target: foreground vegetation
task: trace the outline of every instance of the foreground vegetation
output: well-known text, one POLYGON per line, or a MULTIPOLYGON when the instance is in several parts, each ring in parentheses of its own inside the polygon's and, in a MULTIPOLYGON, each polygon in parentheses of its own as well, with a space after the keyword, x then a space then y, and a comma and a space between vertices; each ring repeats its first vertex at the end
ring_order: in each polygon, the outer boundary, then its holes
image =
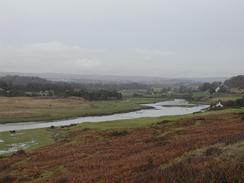
MULTIPOLYGON (((69 133, 82 129, 108 130, 114 129, 117 130, 129 129, 142 128, 146 128, 163 121, 173 121, 177 122, 177 121, 195 118, 199 118, 209 116, 215 117, 220 115, 239 114, 244 113, 244 108, 219 110, 214 111, 210 111, 202 113, 173 116, 151 117, 126 120, 119 120, 106 122, 92 122, 94 123, 87 122, 75 125, 64 126, 52 128, 35 129, 29 130, 24 130, 18 131, 14 133, 8 132, 0 132, 0 151, 0 155, 6 155, 21 149, 25 149, 29 150, 36 149, 43 146, 48 145, 53 143, 60 138, 63 137, 69 133), (17 147, 11 151, 12 144, 18 144, 22 145, 26 144, 26 146, 21 146, 17 147), (32 141, 34 143, 28 143, 32 141), (10 150, 9 153, 6 151, 10 150)), ((240 117, 244 119, 244 114, 240 117)))
MULTIPOLYGON (((39 133, 49 134, 48 139, 40 137, 38 142, 49 145, 33 151, 18 153, 10 157, 3 157, 0 161, 0 182, 109 182, 222 182, 243 182, 244 162, 244 156, 243 152, 244 144, 244 108, 238 109, 229 109, 197 114, 172 117, 147 118, 132 120, 127 120, 103 123, 86 123, 74 126, 44 129, 23 131, 24 134, 30 134, 29 140, 34 137, 33 132, 37 137, 39 133)), ((28 141, 28 138, 23 138, 23 141, 28 141)), ((4 136, 12 134, 5 133, 4 136)))

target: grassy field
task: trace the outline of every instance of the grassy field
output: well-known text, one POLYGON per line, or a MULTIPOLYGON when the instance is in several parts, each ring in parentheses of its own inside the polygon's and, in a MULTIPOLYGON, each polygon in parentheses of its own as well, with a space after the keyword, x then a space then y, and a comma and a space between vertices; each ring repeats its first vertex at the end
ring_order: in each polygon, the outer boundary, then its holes
MULTIPOLYGON (((60 127, 41 129, 25 130, 14 132, 0 132, 0 182, 105 182, 109 180, 115 182, 202 182, 243 182, 244 146, 244 108, 229 108, 231 109, 218 110, 178 116, 167 116, 152 118, 145 118, 93 123, 84 123, 67 127, 60 127), (24 148, 26 153, 6 156, 24 148)), ((67 98, 63 99, 15 97, 11 98, 1 97, 0 102, 0 123, 28 121, 46 121, 80 116, 110 114, 141 109, 141 104, 155 102, 164 99, 144 98, 130 98, 119 101, 104 101, 90 102, 80 98, 67 98)), ((197 98, 196 103, 211 103, 221 100, 234 100, 243 96, 239 94, 216 94, 211 97, 206 93, 194 93, 192 98, 197 98)))
POLYGON ((27 130, 19 131, 15 133, 5 132, 0 133, 0 155, 3 155, 12 153, 20 149, 30 150, 34 149, 47 145, 51 144, 55 142, 55 136, 54 131, 50 131, 47 129, 36 129, 34 130, 27 130))
POLYGON ((74 132, 81 129, 86 129, 86 128, 99 130, 122 129, 128 129, 148 127, 149 126, 165 120, 178 120, 184 118, 192 116, 190 115, 185 115, 183 116, 174 116, 151 118, 142 118, 127 120, 121 120, 106 122, 102 122, 90 123, 88 122, 73 126, 62 128, 64 127, 47 128, 39 129, 25 130, 17 131, 16 133, 4 132, 0 132, 0 155, 7 155, 12 153, 18 150, 24 149, 25 150, 31 150, 54 143, 56 140, 60 140, 66 134, 74 132))
MULTIPOLYGON (((113 101, 87 101, 81 98, 49 98, 27 97, 0 97, 0 124, 6 123, 21 122, 45 121, 49 121, 76 117, 98 115, 115 114, 113 113, 127 112, 141 109, 144 107, 139 104, 147 103, 151 103, 159 101, 166 100, 166 98, 128 98, 123 100, 113 101)), ((193 103, 206 103, 208 104, 216 102, 219 100, 225 101, 228 100, 234 100, 242 97, 242 94, 216 94, 210 97, 207 93, 196 92, 198 93, 193 93, 193 103)))
POLYGON ((123 129, 140 128, 147 127, 153 124, 164 121, 178 121, 184 119, 190 119, 194 117, 199 117, 214 116, 218 116, 220 115, 234 113, 232 114, 239 113, 244 113, 244 108, 231 108, 229 109, 219 110, 213 111, 209 111, 201 113, 183 115, 171 116, 154 117, 125 120, 120 120, 105 122, 96 122, 90 123, 88 122, 82 123, 70 128, 71 129, 88 128, 92 128, 100 130, 115 129, 123 129))
POLYGON ((83 123, 73 126, 62 128, 64 127, 56 127, 52 129, 51 128, 39 129, 27 130, 17 131, 16 133, 4 132, 0 132, 0 155, 8 154, 21 149, 31 150, 34 149, 51 144, 58 140, 67 134, 72 133, 81 129, 109 130, 124 130, 138 128, 146 128, 158 123, 164 122, 168 123, 169 122, 176 122, 182 120, 190 119, 195 118, 201 118, 209 116, 212 116, 212 118, 222 115, 233 114, 237 114, 244 113, 244 108, 240 108, 238 109, 229 109, 213 111, 206 112, 202 113, 182 115, 176 116, 167 116, 152 118, 142 118, 127 120, 117 120, 117 121, 89 123, 90 122, 83 123))
POLYGON ((194 93, 193 94, 193 102, 200 103, 204 103, 208 104, 215 103, 219 101, 224 101, 235 100, 237 99, 242 98, 243 94, 241 93, 232 94, 226 93, 219 93, 213 94, 211 97, 208 92, 196 92, 194 93))
MULTIPOLYGON (((99 123, 85 123, 70 127, 47 129, 19 131, 13 136, 10 132, 1 134, 0 139, 6 140, 10 138, 9 143, 19 143, 31 141, 34 135, 39 143, 46 146, 23 154, 0 158, 0 182, 109 182, 186 182, 243 182, 244 144, 244 119, 243 121, 244 108, 237 109, 228 109, 188 115, 153 118, 145 118, 133 120, 127 120, 99 123), (22 137, 22 140, 15 141, 14 136, 22 137)), ((6 141, 4 148, 8 145, 6 141)), ((33 149, 38 146, 32 146, 33 149)))
POLYGON ((137 110, 144 107, 139 104, 155 102, 164 99, 144 98, 131 98, 119 101, 95 101, 93 102, 87 101, 81 98, 48 98, 26 97, 0 97, 0 123, 22 122, 37 121, 48 121, 68 118, 84 116, 93 115, 101 115, 132 111, 137 110))
MULTIPOLYGON (((109 101, 89 102, 78 98, 58 99, 17 97, 19 98, 0 98, 0 102, 3 104, 0 108, 0 123, 9 122, 32 121, 45 120, 62 119, 77 116, 107 114, 131 110, 136 110, 141 108, 140 103, 146 103, 155 102, 159 99, 154 99, 148 98, 144 99, 140 98, 132 98, 121 101, 109 101)), ((90 128, 99 130, 116 129, 126 129, 147 127, 153 124, 166 120, 175 121, 187 118, 195 117, 199 117, 211 115, 219 115, 231 113, 239 113, 244 112, 243 107, 238 109, 228 109, 216 111, 211 111, 203 113, 178 116, 168 116, 153 118, 145 118, 126 120, 121 120, 109 122, 89 123, 84 123, 68 128, 42 129, 26 130, 12 134, 8 132, 0 133, 0 154, 6 154, 6 151, 13 151, 17 149, 33 149, 53 143, 56 141, 56 137, 73 130, 78 130, 81 128, 90 128)), ((236 98, 240 96, 222 96, 222 98, 229 99, 236 98)))
POLYGON ((210 103, 214 103, 220 101, 224 101, 235 100, 241 98, 242 98, 243 95, 241 94, 219 94, 221 95, 217 95, 209 98, 208 101, 210 103))

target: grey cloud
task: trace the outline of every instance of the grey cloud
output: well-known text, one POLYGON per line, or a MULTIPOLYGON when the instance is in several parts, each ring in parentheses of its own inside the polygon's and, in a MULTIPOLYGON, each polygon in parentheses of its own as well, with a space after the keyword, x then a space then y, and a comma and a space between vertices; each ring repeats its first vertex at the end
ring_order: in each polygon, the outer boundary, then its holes
POLYGON ((9 0, 0 2, 0 71, 37 72, 52 72, 98 74, 146 75, 163 76, 171 77, 194 76, 202 77, 207 76, 223 76, 243 73, 244 45, 244 0, 238 0, 162 0, 117 0, 40 0, 9 0))

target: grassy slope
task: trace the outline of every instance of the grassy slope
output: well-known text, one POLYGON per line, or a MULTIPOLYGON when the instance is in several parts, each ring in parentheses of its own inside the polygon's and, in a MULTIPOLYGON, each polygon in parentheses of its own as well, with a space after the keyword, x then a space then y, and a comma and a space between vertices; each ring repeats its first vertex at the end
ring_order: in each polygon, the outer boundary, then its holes
MULTIPOLYGON (((130 98, 119 101, 97 101, 91 102, 78 98, 61 98, 57 99, 43 98, 19 97, 0 97, 0 124, 6 123, 23 122, 44 121, 48 121, 71 118, 75 117, 95 115, 103 115, 124 112, 138 110, 144 107, 139 104, 146 103, 150 103, 165 100, 161 98, 130 98)), ((233 100, 241 97, 241 94, 216 94, 211 97, 206 93, 197 92, 193 94, 193 102, 200 103, 211 103, 215 102, 219 100, 233 100)))
POLYGON ((79 125, 72 127, 71 128, 71 129, 88 128, 93 128, 101 130, 123 128, 139 128, 146 127, 152 124, 163 121, 178 121, 178 120, 190 118, 195 117, 202 117, 212 115, 212 116, 216 115, 216 116, 225 114, 234 113, 239 113, 244 112, 244 108, 233 108, 229 109, 219 110, 214 111, 210 111, 202 113, 191 114, 174 116, 169 116, 142 118, 126 120, 119 120, 115 121, 103 122, 90 123, 88 122, 79 124, 79 125))
MULTIPOLYGON (((54 143, 58 136, 60 136, 64 133, 66 133, 69 131, 78 130, 81 128, 92 128, 101 130, 114 129, 129 128, 127 129, 133 128, 137 128, 146 127, 153 124, 166 120, 176 121, 178 120, 195 117, 199 117, 211 115, 221 115, 225 114, 232 113, 244 112, 244 108, 239 109, 228 109, 217 111, 212 111, 198 114, 178 116, 168 116, 153 118, 144 118, 128 120, 121 120, 109 122, 89 123, 83 123, 66 129, 56 128, 55 130, 47 129, 43 129, 25 130, 20 132, 16 134, 12 134, 8 132, 0 133, 0 150, 4 151, 9 149, 12 147, 11 144, 19 144, 19 145, 27 143, 28 145, 22 148, 33 149, 53 143, 54 143), (30 142, 36 142, 32 143, 28 144, 30 142)), ((141 103, 152 102, 153 99, 132 99, 125 101, 120 101, 116 104, 114 101, 104 102, 99 102, 94 105, 99 106, 91 111, 95 114, 102 111, 104 106, 108 105, 109 109, 109 112, 118 110, 119 111, 130 108, 136 108, 141 106, 137 105, 141 103)), ((41 104, 39 102, 36 104, 31 104, 33 105, 41 104)), ((53 104, 56 105, 61 105, 59 104, 53 104)), ((45 106, 47 104, 44 102, 45 106)), ((43 102, 43 99, 40 101, 43 102)), ((87 111, 90 109, 86 109, 87 111)), ((108 108, 105 109, 108 110, 108 108)), ((21 147, 18 148, 21 149, 21 147)))
POLYGON ((16 133, 17 134, 12 134, 9 132, 4 132, 0 133, 0 140, 2 140, 5 142, 0 142, 0 150, 7 150, 11 148, 11 144, 15 144, 26 143, 30 142, 33 140, 36 142, 26 147, 23 147, 29 150, 38 148, 42 146, 48 145, 54 143, 56 139, 62 137, 66 134, 82 129, 87 128, 99 130, 121 129, 144 128, 150 126, 150 125, 160 123, 158 122, 177 121, 187 119, 210 116, 215 116, 224 115, 232 113, 244 113, 244 108, 239 109, 228 109, 216 111, 204 112, 205 113, 192 114, 177 116, 167 116, 152 118, 143 118, 127 120, 121 120, 106 122, 89 123, 89 122, 66 128, 62 128, 60 127, 53 129, 48 128, 44 129, 23 130, 16 133))
POLYGON ((200 103, 204 103, 208 104, 215 103, 219 101, 223 101, 234 100, 241 98, 242 98, 243 94, 243 93, 230 94, 226 93, 216 93, 211 96, 210 96, 208 92, 197 92, 193 93, 193 102, 200 103))
POLYGON ((73 98, 61 99, 45 99, 25 97, 16 97, 10 98, 4 97, 0 97, 0 123, 22 122, 37 121, 48 121, 76 117, 92 115, 100 115, 131 111, 136 110, 143 108, 140 104, 145 103, 149 103, 161 100, 160 99, 148 98, 132 98, 119 101, 99 101, 89 102, 82 99, 73 98))
POLYGON ((243 135, 244 125, 242 118, 244 112, 244 108, 240 109, 231 109, 219 111, 212 111, 206 113, 173 117, 147 118, 132 120, 127 120, 103 123, 87 123, 67 128, 48 129, 50 133, 61 130, 66 137, 52 145, 29 153, 25 156, 14 156, 0 160, 0 181, 13 180, 17 182, 27 182, 25 181, 38 182, 73 182, 106 182, 109 180, 113 182, 225 182, 242 181, 243 175, 243 168, 241 165, 244 161, 243 153, 244 141, 243 135), (87 129, 87 127, 92 128, 97 129, 87 129))

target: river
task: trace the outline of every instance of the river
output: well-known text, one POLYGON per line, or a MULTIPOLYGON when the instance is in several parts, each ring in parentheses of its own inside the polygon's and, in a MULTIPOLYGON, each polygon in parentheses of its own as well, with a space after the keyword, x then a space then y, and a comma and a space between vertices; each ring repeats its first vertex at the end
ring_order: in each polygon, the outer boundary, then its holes
POLYGON ((180 99, 175 99, 175 100, 160 102, 152 104, 143 104, 143 105, 151 108, 145 109, 144 109, 132 112, 122 113, 117 114, 100 116, 96 116, 80 117, 72 119, 60 120, 49 122, 34 122, 16 123, 12 123, 4 124, 0 125, 0 132, 16 130, 21 130, 41 128, 46 128, 52 126, 61 126, 86 122, 99 122, 119 120, 132 119, 146 117, 157 117, 164 116, 179 115, 190 114, 195 112, 199 112, 209 107, 208 105, 195 105, 191 104, 184 100, 180 99))

